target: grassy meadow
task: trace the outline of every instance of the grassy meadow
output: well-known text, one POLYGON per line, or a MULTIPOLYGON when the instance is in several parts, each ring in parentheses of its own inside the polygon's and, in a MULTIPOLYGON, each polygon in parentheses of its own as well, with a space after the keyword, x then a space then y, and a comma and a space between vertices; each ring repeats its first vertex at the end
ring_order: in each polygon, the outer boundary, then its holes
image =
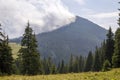
POLYGON ((18 56, 18 52, 21 47, 21 45, 16 43, 9 43, 10 46, 12 50, 12 54, 14 59, 16 59, 18 56))
POLYGON ((120 80, 120 69, 113 69, 113 70, 106 72, 94 72, 80 73, 76 73, 64 74, 50 75, 44 75, 30 76, 22 76, 18 75, 6 76, 0 77, 0 80, 120 80))

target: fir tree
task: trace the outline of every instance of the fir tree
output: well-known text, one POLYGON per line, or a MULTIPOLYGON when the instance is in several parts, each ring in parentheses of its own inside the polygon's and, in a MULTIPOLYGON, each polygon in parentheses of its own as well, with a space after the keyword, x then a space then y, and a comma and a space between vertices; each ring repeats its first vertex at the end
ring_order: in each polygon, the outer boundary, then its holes
POLYGON ((120 66, 120 28, 118 28, 115 34, 115 48, 114 53, 112 59, 112 63, 114 68, 119 68, 120 66))
POLYGON ((75 72, 75 73, 79 72, 79 59, 80 58, 76 57, 74 62, 73 65, 73 72, 75 72))
POLYGON ((79 63, 79 72, 83 72, 84 70, 85 61, 84 57, 80 55, 79 58, 78 65, 79 63))
POLYGON ((43 68, 43 74, 49 74, 47 73, 49 69, 48 67, 48 63, 45 57, 42 62, 43 68))
POLYGON ((60 73, 65 73, 65 64, 63 59, 60 66, 59 74, 60 73))
POLYGON ((51 68, 51 72, 49 73, 53 74, 56 74, 57 73, 57 69, 55 64, 52 64, 51 68))
MULTIPOLYGON (((112 59, 112 63, 114 68, 120 68, 120 29, 119 27, 115 33, 115 46, 114 53, 112 59)), ((119 16, 118 24, 120 27, 120 18, 119 16)), ((120 17, 120 12, 119 15, 120 17)))
POLYGON ((60 73, 60 69, 61 63, 60 61, 57 66, 57 73, 60 73))
MULTIPOLYGON (((0 41, 0 70, 1 74, 5 75, 3 74, 5 74, 9 75, 13 73, 13 66, 12 68, 13 62, 12 53, 12 49, 10 48, 8 42, 9 44, 9 40, 7 35, 6 37, 5 34, 4 35, 1 31, 0 34, 0 38, 1 36, 0 41)), ((1 27, 0 29, 2 30, 1 27)))
POLYGON ((48 57, 47 64, 47 74, 53 73, 52 72, 52 65, 53 67, 52 58, 50 57, 48 57))
POLYGON ((67 63, 64 67, 64 73, 68 73, 69 71, 69 67, 67 63))
POLYGON ((108 61, 110 60, 105 60, 104 64, 103 65, 102 71, 106 71, 110 70, 111 66, 110 62, 108 61))
POLYGON ((21 42, 21 46, 24 46, 20 49, 19 53, 20 51, 21 56, 20 56, 22 59, 21 58, 22 62, 22 73, 24 74, 31 75, 35 75, 40 73, 40 55, 37 49, 37 43, 36 38, 34 33, 33 35, 33 31, 31 27, 30 29, 30 26, 29 21, 25 30, 25 34, 24 32, 23 37, 21 42))
POLYGON ((105 55, 106 45, 106 41, 104 39, 103 44, 102 42, 100 49, 99 47, 100 55, 100 59, 101 65, 102 67, 105 60, 105 55))
POLYGON ((44 58, 42 62, 42 68, 43 66, 42 70, 43 74, 49 75, 47 74, 53 74, 57 73, 57 69, 55 64, 52 63, 52 61, 51 57, 46 58, 48 59, 44 58))
POLYGON ((69 71, 70 73, 73 72, 73 56, 72 53, 70 58, 69 65, 69 71))
POLYGON ((84 71, 87 72, 87 71, 91 71, 92 70, 93 58, 92 52, 90 51, 87 58, 84 71))
POLYGON ((94 58, 92 70, 95 71, 100 71, 101 69, 100 56, 98 48, 96 46, 95 57, 94 58))
POLYGON ((112 31, 111 27, 110 27, 107 34, 106 44, 105 53, 105 60, 109 60, 110 63, 112 63, 112 58, 114 51, 114 33, 113 35, 112 31))

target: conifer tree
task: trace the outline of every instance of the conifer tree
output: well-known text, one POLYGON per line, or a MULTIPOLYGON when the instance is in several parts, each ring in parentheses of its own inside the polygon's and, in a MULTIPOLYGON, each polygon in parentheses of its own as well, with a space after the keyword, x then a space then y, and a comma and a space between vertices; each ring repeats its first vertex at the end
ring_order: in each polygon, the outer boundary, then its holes
POLYGON ((94 58, 92 70, 95 71, 100 71, 101 70, 100 57, 98 48, 96 46, 95 57, 94 58))
MULTIPOLYGON (((5 74, 9 75, 13 73, 13 66, 12 68, 13 62, 12 53, 12 49, 10 48, 8 42, 9 44, 9 41, 8 36, 4 36, 6 35, 1 32, 3 31, 0 31, 0 38, 1 36, 0 41, 0 70, 1 74, 5 75, 3 74, 5 74)), ((1 27, 0 30, 2 30, 1 27)))
POLYGON ((22 73, 24 74, 31 75, 35 75, 40 73, 40 55, 37 49, 37 43, 36 38, 34 33, 33 35, 33 31, 31 27, 30 26, 29 21, 25 30, 25 34, 24 32, 23 37, 21 42, 21 46, 24 46, 22 47, 21 47, 20 51, 19 51, 21 55, 20 57, 23 59, 21 59, 22 61, 22 73))
POLYGON ((79 72, 83 72, 84 70, 85 61, 84 57, 80 55, 79 58, 78 65, 79 63, 79 72))
POLYGON ((51 57, 46 58, 48 59, 45 58, 43 59, 42 64, 42 73, 47 75, 50 74, 56 74, 58 69, 54 63, 52 61, 51 57))
POLYGON ((112 58, 114 51, 114 35, 112 31, 111 27, 110 27, 106 36, 107 36, 106 42, 105 55, 105 60, 109 60, 109 61, 112 65, 112 58))
POLYGON ((50 73, 52 74, 52 67, 54 64, 52 62, 52 58, 50 57, 48 57, 47 62, 47 74, 51 74, 50 73))
POLYGON ((57 66, 57 73, 61 72, 60 71, 61 62, 59 62, 57 66))
POLYGON ((87 58, 84 71, 87 72, 87 71, 91 71, 92 70, 93 58, 92 52, 90 51, 87 58))
POLYGON ((110 62, 108 61, 110 60, 105 60, 104 64, 103 65, 102 71, 106 71, 110 70, 111 66, 110 62))
POLYGON ((101 65, 102 67, 105 60, 105 55, 106 45, 106 41, 104 39, 103 44, 102 42, 100 49, 99 47, 100 55, 100 59, 101 65))
POLYGON ((68 64, 65 64, 64 69, 64 73, 68 73, 69 72, 69 68, 68 64))
POLYGON ((79 72, 79 59, 80 58, 76 57, 73 64, 73 72, 75 72, 75 73, 79 72))
POLYGON ((49 74, 47 73, 49 69, 48 67, 48 63, 45 57, 42 62, 43 68, 43 74, 49 74))
POLYGON ((73 72, 73 56, 72 53, 70 58, 69 65, 69 71, 70 73, 73 72))
POLYGON ((112 63, 114 68, 119 68, 120 66, 120 28, 118 28, 115 34, 115 46, 114 53, 112 59, 112 63))
MULTIPOLYGON (((114 53, 112 59, 112 63, 114 68, 120 68, 120 29, 119 27, 115 33, 115 46, 114 53)), ((120 12, 119 14, 119 17, 118 24, 120 28, 120 12)))
POLYGON ((65 64, 63 59, 60 66, 59 74, 60 73, 65 73, 65 64))
POLYGON ((52 64, 51 68, 51 72, 49 73, 53 74, 56 74, 57 73, 57 69, 55 64, 52 64))

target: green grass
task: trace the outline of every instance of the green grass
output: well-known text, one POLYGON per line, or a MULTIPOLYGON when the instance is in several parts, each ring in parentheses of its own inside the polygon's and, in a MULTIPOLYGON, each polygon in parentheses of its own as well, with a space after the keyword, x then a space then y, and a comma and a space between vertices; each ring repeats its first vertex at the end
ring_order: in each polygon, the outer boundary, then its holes
POLYGON ((9 43, 10 46, 12 50, 13 57, 15 60, 18 56, 17 57, 19 49, 21 48, 20 44, 13 43, 9 43))
POLYGON ((0 80, 120 80, 120 69, 113 69, 113 70, 106 72, 94 72, 80 73, 76 73, 64 74, 50 75, 44 75, 30 76, 24 76, 16 75, 8 76, 0 77, 0 80))

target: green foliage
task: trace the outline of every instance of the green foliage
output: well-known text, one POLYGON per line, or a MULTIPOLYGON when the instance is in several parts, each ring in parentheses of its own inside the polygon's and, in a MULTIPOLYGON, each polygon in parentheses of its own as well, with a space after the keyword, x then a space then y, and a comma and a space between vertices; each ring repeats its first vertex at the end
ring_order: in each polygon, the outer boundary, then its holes
POLYGON ((92 70, 93 58, 92 52, 90 51, 87 58, 84 71, 87 72, 87 71, 91 71, 92 70))
POLYGON ((56 66, 53 62, 51 57, 47 58, 48 59, 44 58, 42 61, 42 64, 41 73, 46 75, 51 74, 56 74, 58 71, 57 72, 58 68, 56 66))
POLYGON ((78 61, 79 67, 79 72, 83 72, 84 70, 85 61, 83 56, 80 55, 79 58, 79 63, 78 61))
MULTIPOLYGON (((119 68, 120 66, 120 29, 119 27, 115 33, 115 46, 114 53, 112 59, 112 63, 114 68, 119 68)), ((119 17, 118 24, 120 27, 120 14, 119 12, 119 17)))
POLYGON ((11 49, 8 45, 9 44, 7 44, 4 42, 3 42, 1 47, 0 50, 0 70, 2 74, 8 74, 8 75, 12 74, 13 68, 12 69, 13 60, 12 56, 11 49))
POLYGON ((105 52, 106 46, 106 41, 104 39, 103 44, 102 42, 100 49, 99 47, 100 57, 101 66, 103 66, 103 64, 105 60, 105 54, 106 50, 105 52))
POLYGON ((84 67, 85 61, 83 56, 75 57, 72 56, 74 55, 71 55, 68 67, 68 71, 69 73, 74 72, 74 73, 83 72, 84 71, 84 67))
MULTIPOLYGON (((3 31, 0 31, 0 74, 3 75, 11 75, 13 72, 13 66, 12 68, 13 62, 12 53, 11 46, 10 48, 8 44, 9 42, 8 36, 4 36, 6 35, 1 32, 3 31)), ((0 30, 2 30, 1 27, 0 30)))
POLYGON ((72 53, 70 58, 69 65, 69 72, 73 72, 73 57, 72 53))
POLYGON ((115 34, 115 46, 114 53, 112 59, 112 63, 114 68, 119 68, 120 66, 120 28, 118 28, 115 34))
MULTIPOLYGON (((43 66, 43 72, 42 70, 43 74, 50 74, 50 71, 49 66, 50 68, 48 61, 48 59, 47 61, 45 57, 42 62, 43 66)), ((49 62, 51 62, 50 60, 49 62)))
POLYGON ((19 57, 22 63, 22 72, 21 70, 22 74, 26 75, 24 74, 30 75, 34 75, 39 74, 40 70, 40 56, 37 49, 37 43, 36 39, 35 34, 31 33, 33 32, 32 27, 31 29, 28 21, 28 24, 25 30, 25 34, 24 32, 23 37, 21 42, 21 46, 25 46, 23 47, 19 50, 20 55, 19 56, 19 57))
POLYGON ((59 73, 63 73, 61 74, 65 73, 65 64, 63 59, 60 65, 59 73))
POLYGON ((57 70, 56 65, 52 64, 51 68, 51 72, 49 73, 53 74, 56 74, 57 72, 57 70))
POLYGON ((95 57, 94 58, 92 70, 95 71, 100 71, 101 69, 101 67, 100 56, 98 48, 96 46, 95 57))
POLYGON ((20 71, 15 61, 12 66, 13 68, 13 74, 16 75, 20 75, 20 71))
POLYGON ((112 63, 112 58, 114 51, 114 33, 113 35, 112 31, 111 27, 110 27, 107 34, 106 44, 105 51, 105 58, 104 56, 105 60, 109 60, 110 63, 112 63))
POLYGON ((111 65, 109 61, 110 60, 105 60, 105 61, 103 65, 102 71, 107 71, 111 69, 111 65))
POLYGON ((73 72, 78 73, 79 71, 79 58, 77 57, 76 56, 73 64, 73 72))

